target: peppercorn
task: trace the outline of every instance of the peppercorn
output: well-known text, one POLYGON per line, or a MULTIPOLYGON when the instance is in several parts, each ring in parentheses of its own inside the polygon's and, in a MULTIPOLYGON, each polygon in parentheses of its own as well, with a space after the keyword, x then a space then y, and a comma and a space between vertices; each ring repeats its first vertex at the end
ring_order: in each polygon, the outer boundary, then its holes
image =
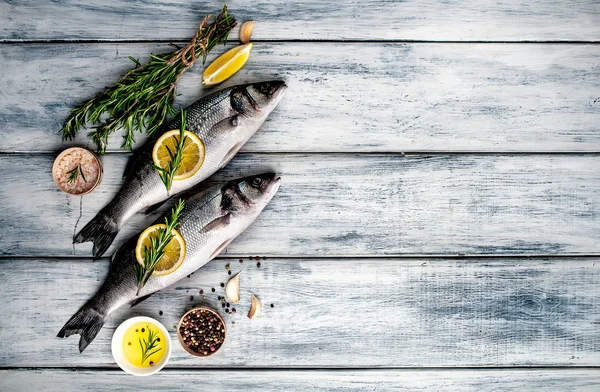
POLYGON ((204 292, 201 288, 201 290, 199 290, 199 294, 202 295, 204 294, 204 292))
POLYGON ((192 296, 190 296, 190 301, 193 301, 194 297, 192 296))
POLYGON ((232 273, 232 271, 228 271, 228 275, 231 275, 232 273))
POLYGON ((215 292, 216 291, 215 288, 212 288, 212 292, 215 292))
POLYGON ((161 311, 163 310, 159 311, 159 315, 163 316, 161 315, 163 315, 163 311, 161 311))
POLYGON ((273 308, 274 308, 274 304, 270 304, 270 307, 273 308))
POLYGON ((257 262, 257 267, 260 268, 261 267, 261 263, 259 262, 257 262))
POLYGON ((220 283, 220 286, 223 287, 226 285, 224 283, 220 283))

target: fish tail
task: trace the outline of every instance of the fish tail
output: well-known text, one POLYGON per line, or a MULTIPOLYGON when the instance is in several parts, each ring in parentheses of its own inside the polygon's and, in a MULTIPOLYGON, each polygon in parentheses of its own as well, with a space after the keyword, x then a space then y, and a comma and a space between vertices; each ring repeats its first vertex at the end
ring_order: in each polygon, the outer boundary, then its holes
POLYGON ((83 352, 88 345, 93 341, 101 329, 106 319, 106 315, 98 311, 92 307, 86 304, 64 325, 57 335, 60 338, 64 338, 74 334, 80 334, 79 351, 83 352))
POLYGON ((73 243, 93 242, 93 254, 95 260, 102 256, 111 245, 119 230, 118 224, 111 218, 101 211, 73 238, 73 243))

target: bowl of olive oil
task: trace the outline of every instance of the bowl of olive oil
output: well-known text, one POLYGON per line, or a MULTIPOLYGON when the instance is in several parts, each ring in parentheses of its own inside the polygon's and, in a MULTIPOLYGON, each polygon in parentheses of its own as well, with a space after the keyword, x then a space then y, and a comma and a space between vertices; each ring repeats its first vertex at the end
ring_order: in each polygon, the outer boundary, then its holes
POLYGON ((117 364, 127 373, 137 376, 147 376, 156 373, 164 367, 168 361, 171 355, 172 345, 171 339, 167 330, 161 323, 156 320, 149 317, 140 316, 131 318, 123 322, 116 330, 113 336, 111 348, 113 356, 117 364))

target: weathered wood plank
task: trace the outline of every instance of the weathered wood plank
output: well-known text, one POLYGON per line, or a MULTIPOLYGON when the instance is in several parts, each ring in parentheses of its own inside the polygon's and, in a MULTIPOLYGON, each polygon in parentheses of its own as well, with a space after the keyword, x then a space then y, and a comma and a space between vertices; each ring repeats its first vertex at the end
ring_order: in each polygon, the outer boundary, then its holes
POLYGON ((186 309, 203 301, 197 291, 204 288, 209 305, 218 306, 217 296, 225 293, 218 283, 227 281, 226 263, 230 263, 234 272, 244 268, 241 278, 242 299, 233 316, 227 316, 228 340, 219 355, 201 360, 191 356, 175 343, 170 367, 379 367, 559 365, 597 366, 600 360, 599 307, 600 259, 477 259, 455 260, 424 259, 306 259, 261 259, 261 269, 256 268, 256 261, 216 260, 190 277, 159 293, 132 309, 120 309, 109 320, 94 342, 80 355, 77 348, 78 336, 60 340, 54 336, 72 314, 96 291, 106 275, 108 261, 88 262, 75 259, 40 260, 18 259, 0 261, 0 315, 0 366, 114 366, 110 350, 110 339, 117 325, 132 315, 148 315, 159 319, 171 330, 186 309), (265 306, 260 320, 247 319, 250 293, 257 294, 265 306))
MULTIPOLYGON (((252 2, 248 0, 227 0, 231 12, 240 20, 258 20, 253 38, 257 40, 406 40, 494 41, 571 40, 596 41, 600 39, 600 7, 594 0, 575 1, 543 0, 502 2, 488 1, 457 1, 450 3, 429 0, 385 1, 369 0, 360 2, 345 0, 333 3, 316 0, 300 0, 281 2, 252 2)), ((204 14, 218 12, 223 2, 192 2, 181 0, 165 2, 154 0, 137 1, 133 3, 123 0, 107 0, 90 3, 71 0, 35 3, 20 0, 0 3, 0 16, 3 21, 0 31, 0 40, 10 41, 67 39, 116 40, 189 39, 204 14)), ((230 38, 237 39, 236 31, 230 38)))
MULTIPOLYGON (((272 169, 283 177, 279 192, 255 223, 228 247, 227 255, 287 256, 429 254, 595 254, 600 252, 600 157, 595 155, 432 156, 342 155, 241 154, 208 182, 222 181, 272 169)), ((4 202, 0 214, 0 255, 91 255, 91 243, 81 244, 74 251, 71 240, 79 213, 80 198, 68 196, 57 189, 51 178, 51 166, 54 155, 0 155, 0 185, 0 199, 4 202)), ((113 197, 121 183, 121 174, 128 157, 125 153, 103 157, 105 172, 103 182, 93 194, 84 197, 80 229, 113 197)), ((144 229, 155 217, 133 217, 117 238, 115 245, 144 229)))
POLYGON ((216 392, 223 391, 307 391, 404 391, 424 390, 447 391, 473 391, 482 392, 535 390, 553 392, 558 391, 597 391, 600 386, 600 373, 597 369, 543 370, 354 370, 308 370, 304 371, 234 370, 163 370, 160 376, 140 379, 129 376, 122 372, 111 370, 102 371, 84 370, 46 370, 0 370, 0 388, 6 392, 27 392, 40 390, 61 392, 68 390, 115 391, 150 390, 189 391, 190 385, 201 385, 203 389, 216 392))
MULTIPOLYGON (((561 152, 600 152, 600 45, 381 44, 289 43, 285 44, 257 44, 249 62, 228 84, 262 80, 275 77, 285 78, 290 87, 287 96, 263 127, 243 149, 249 152, 407 152, 413 151, 458 152, 561 152)), ((53 151, 66 147, 57 133, 69 110, 78 102, 88 98, 116 79, 131 66, 128 55, 146 60, 150 52, 170 50, 166 44, 55 44, 49 45, 0 45, 0 67, 7 77, 0 79, 0 151, 53 151)), ((203 95, 199 64, 181 80, 177 103, 186 106, 203 95)), ((118 135, 110 145, 117 150, 123 140, 118 135)), ((87 144, 86 131, 74 144, 87 144)))

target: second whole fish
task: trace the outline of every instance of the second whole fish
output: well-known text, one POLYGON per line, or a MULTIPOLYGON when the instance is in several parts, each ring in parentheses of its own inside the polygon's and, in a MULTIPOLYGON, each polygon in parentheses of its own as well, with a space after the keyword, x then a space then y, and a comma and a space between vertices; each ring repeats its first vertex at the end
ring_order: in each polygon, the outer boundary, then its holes
MULTIPOLYGON (((231 181, 223 185, 216 185, 185 200, 185 204, 177 229, 186 242, 186 254, 182 265, 172 273, 162 276, 151 276, 144 287, 138 292, 137 278, 135 268, 137 261, 135 252, 138 236, 133 237, 122 245, 114 254, 106 280, 98 291, 65 325, 58 333, 58 337, 67 337, 73 334, 80 334, 79 349, 81 353, 98 334, 108 316, 118 308, 130 302, 138 302, 149 295, 174 283, 195 271, 219 254, 228 244, 254 221, 279 189, 280 179, 273 173, 262 174, 231 181)), ((163 223, 162 217, 156 223, 163 223)))
MULTIPOLYGON (((198 172, 188 179, 173 182, 171 192, 167 191, 157 171, 153 166, 152 151, 155 142, 160 134, 149 140, 134 153, 125 170, 123 184, 111 202, 100 211, 74 238, 73 243, 93 242, 93 254, 96 259, 104 254, 125 222, 137 212, 160 204, 173 195, 191 188, 205 179, 227 164, 258 129, 281 100, 287 88, 283 81, 271 81, 230 87, 213 93, 199 100, 186 109, 186 121, 188 130, 195 133, 205 145, 205 160, 198 172)), ((176 118, 163 131, 180 128, 180 121, 176 118)))

